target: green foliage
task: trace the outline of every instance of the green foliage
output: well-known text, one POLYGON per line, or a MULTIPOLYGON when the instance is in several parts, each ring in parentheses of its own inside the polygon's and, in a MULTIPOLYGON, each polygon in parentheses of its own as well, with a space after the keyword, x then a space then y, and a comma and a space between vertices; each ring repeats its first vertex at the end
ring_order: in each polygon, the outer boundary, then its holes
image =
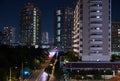
POLYGON ((63 79, 63 73, 62 68, 57 69, 59 68, 55 69, 55 73, 54 71, 55 75, 55 76, 59 81, 62 77, 63 79))
POLYGON ((111 56, 111 61, 119 61, 120 59, 120 55, 114 54, 111 56))
POLYGON ((68 51, 68 52, 62 54, 61 56, 62 56, 61 60, 63 61, 66 60, 70 62, 72 62, 79 61, 79 57, 72 51, 68 51))
MULTIPOLYGON (((1 69, 0 72, 0 81, 6 81, 3 76, 7 77, 9 74, 9 70, 8 72, 9 67, 13 67, 12 68, 17 66, 20 72, 22 62, 25 67, 29 67, 30 69, 34 69, 36 63, 36 65, 37 65, 44 61, 47 56, 46 52, 45 54, 44 51, 44 50, 40 48, 35 49, 34 47, 20 46, 16 46, 14 47, 5 45, 1 45, 0 48, 0 55, 1 53, 0 58, 0 66, 1 66, 0 68, 5 70, 4 71, 4 73, 1 69)), ((15 74, 17 75, 19 74, 15 74)), ((14 76, 16 77, 18 76, 14 76)))
POLYGON ((6 81, 6 76, 7 74, 6 69, 2 68, 0 68, 0 81, 6 81))

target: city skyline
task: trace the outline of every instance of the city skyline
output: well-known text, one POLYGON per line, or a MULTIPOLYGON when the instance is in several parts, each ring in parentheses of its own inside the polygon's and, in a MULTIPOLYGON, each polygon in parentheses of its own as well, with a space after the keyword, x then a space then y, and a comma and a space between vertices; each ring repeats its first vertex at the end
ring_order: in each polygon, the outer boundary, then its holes
MULTIPOLYGON (((73 8, 73 1, 75 0, 52 0, 51 2, 48 0, 43 0, 45 1, 41 0, 16 0, 18 1, 14 0, 10 0, 12 1, 6 0, 1 0, 0 5, 1 14, 0 17, 0 31, 2 31, 4 26, 11 26, 15 27, 17 33, 18 33, 19 23, 19 14, 20 10, 24 5, 28 3, 28 2, 33 3, 41 10, 42 14, 42 31, 44 32, 48 32, 51 38, 52 36, 53 38, 54 31, 53 26, 54 28, 54 11, 57 6, 72 6, 73 8)), ((120 10, 118 10, 119 4, 120 1, 118 0, 114 0, 114 1, 112 0, 112 21, 116 20, 120 20, 120 10)))

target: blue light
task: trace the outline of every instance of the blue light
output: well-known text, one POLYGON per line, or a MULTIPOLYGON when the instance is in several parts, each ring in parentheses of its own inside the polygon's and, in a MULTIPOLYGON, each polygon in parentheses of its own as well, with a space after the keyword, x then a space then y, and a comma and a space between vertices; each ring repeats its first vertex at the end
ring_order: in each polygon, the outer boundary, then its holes
POLYGON ((29 71, 24 71, 24 75, 29 75, 29 71))

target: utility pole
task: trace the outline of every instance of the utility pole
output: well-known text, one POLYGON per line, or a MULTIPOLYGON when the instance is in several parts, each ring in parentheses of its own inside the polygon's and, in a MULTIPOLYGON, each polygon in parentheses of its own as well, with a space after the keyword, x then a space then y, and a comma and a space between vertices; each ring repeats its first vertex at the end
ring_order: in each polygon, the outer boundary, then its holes
POLYGON ((21 77, 23 81, 23 63, 22 61, 21 68, 21 77))
POLYGON ((10 68, 10 72, 9 75, 10 73, 9 80, 10 81, 11 81, 11 66, 10 68))
POLYGON ((21 64, 20 75, 19 80, 22 81, 23 81, 23 61, 21 64))

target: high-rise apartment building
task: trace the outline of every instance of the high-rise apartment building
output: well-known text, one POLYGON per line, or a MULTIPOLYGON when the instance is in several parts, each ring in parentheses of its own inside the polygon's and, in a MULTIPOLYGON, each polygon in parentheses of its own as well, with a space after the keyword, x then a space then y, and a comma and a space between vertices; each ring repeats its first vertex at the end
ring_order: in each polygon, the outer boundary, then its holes
POLYGON ((15 42, 15 28, 11 26, 6 26, 5 28, 4 26, 3 32, 4 36, 3 34, 4 37, 2 42, 4 43, 2 44, 13 45, 15 42))
POLYGON ((55 22, 54 29, 54 42, 55 46, 56 46, 60 49, 64 51, 72 50, 72 36, 73 22, 73 9, 69 7, 57 7, 55 11, 54 17, 55 15, 54 21, 55 19, 54 24, 55 22))
POLYGON ((39 9, 38 10, 38 6, 37 8, 34 4, 31 3, 29 3, 25 5, 20 11, 20 29, 19 27, 20 31, 19 36, 20 43, 21 45, 34 46, 38 45, 39 46, 40 45, 41 37, 41 13, 39 9))
POLYGON ((74 34, 73 39, 73 49, 78 55, 82 57, 82 61, 110 61, 111 51, 111 1, 109 0, 77 0, 76 3, 74 13, 74 30, 73 28, 74 34))
POLYGON ((41 43, 42 48, 49 48, 50 47, 49 40, 49 36, 48 32, 42 32, 42 36, 41 43))
POLYGON ((117 55, 119 51, 120 53, 120 21, 116 21, 118 22, 113 22, 112 25, 112 44, 111 42, 112 47, 112 51, 113 53, 117 53, 117 55))

